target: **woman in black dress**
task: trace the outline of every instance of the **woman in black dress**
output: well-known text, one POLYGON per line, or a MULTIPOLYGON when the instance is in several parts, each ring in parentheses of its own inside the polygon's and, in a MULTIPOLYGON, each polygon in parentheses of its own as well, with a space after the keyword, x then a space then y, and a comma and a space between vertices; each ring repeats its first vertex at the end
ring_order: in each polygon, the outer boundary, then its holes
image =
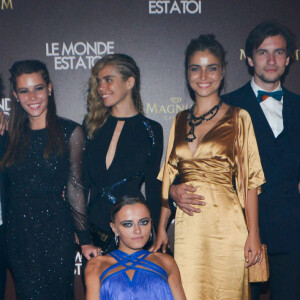
MULTIPOLYGON (((109 248, 109 217, 111 208, 117 198, 127 195, 142 197, 141 186, 145 182, 145 197, 153 216, 154 224, 158 223, 160 208, 160 198, 161 184, 156 178, 159 171, 163 145, 163 139, 162 128, 160 124, 145 117, 143 111, 143 106, 140 95, 140 71, 134 60, 128 56, 123 54, 105 55, 93 68, 89 83, 88 106, 88 112, 84 123, 88 138, 84 169, 86 190, 90 192, 88 211, 92 236, 94 236, 94 243, 103 248, 109 248)), ((84 255, 89 259, 89 253, 83 245, 82 250, 84 255)))
POLYGON ((9 142, 2 163, 8 179, 7 196, 7 242, 9 262, 13 275, 19 300, 33 299, 38 300, 69 300, 74 299, 74 261, 75 257, 74 222, 78 236, 83 245, 89 242, 84 239, 86 229, 85 201, 81 179, 81 164, 85 142, 83 130, 79 125, 69 120, 57 117, 52 87, 46 66, 41 61, 32 60, 15 62, 10 70, 13 92, 11 114, 9 126, 9 142), (67 189, 67 200, 63 200, 62 193, 65 185, 67 189))

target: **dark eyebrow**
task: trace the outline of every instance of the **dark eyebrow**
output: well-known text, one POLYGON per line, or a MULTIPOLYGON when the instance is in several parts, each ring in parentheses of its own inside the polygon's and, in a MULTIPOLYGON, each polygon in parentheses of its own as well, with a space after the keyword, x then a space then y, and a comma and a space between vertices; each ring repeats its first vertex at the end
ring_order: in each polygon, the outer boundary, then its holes
MULTIPOLYGON (((259 51, 268 51, 269 53, 269 50, 265 48, 260 48, 256 49, 257 53, 259 51)), ((275 51, 279 51, 278 50, 286 52, 286 48, 276 48, 275 51)))
MULTIPOLYGON (((34 88, 40 87, 40 86, 44 87, 46 85, 42 83, 40 83, 36 85, 35 84, 34 88)), ((26 87, 20 87, 16 89, 18 90, 16 91, 21 90, 27 89, 28 91, 28 88, 26 87)))
MULTIPOLYGON (((137 221, 146 220, 151 220, 151 218, 149 217, 146 217, 142 218, 139 220, 137 221)), ((121 224, 127 222, 133 222, 133 220, 124 220, 120 222, 121 224)))
POLYGON ((256 49, 257 53, 259 51, 269 51, 267 49, 263 48, 258 48, 256 49))
MULTIPOLYGON (((112 78, 115 76, 113 75, 107 75, 102 78, 104 79, 112 78)), ((98 77, 96 77, 96 81, 101 81, 102 79, 98 77)))
MULTIPOLYGON (((197 64, 192 64, 188 66, 191 67, 203 67, 197 64)), ((205 67, 218 66, 220 65, 216 63, 214 64, 210 64, 205 67)))
POLYGON ((119 223, 132 222, 133 222, 133 220, 124 220, 119 223))
POLYGON ((189 67, 201 67, 201 66, 196 64, 193 64, 189 65, 189 67))
POLYGON ((103 77, 105 79, 109 78, 113 78, 115 76, 113 75, 107 75, 103 77))
POLYGON ((208 67, 215 66, 219 66, 219 64, 218 64, 214 63, 216 64, 210 64, 206 66, 208 67))

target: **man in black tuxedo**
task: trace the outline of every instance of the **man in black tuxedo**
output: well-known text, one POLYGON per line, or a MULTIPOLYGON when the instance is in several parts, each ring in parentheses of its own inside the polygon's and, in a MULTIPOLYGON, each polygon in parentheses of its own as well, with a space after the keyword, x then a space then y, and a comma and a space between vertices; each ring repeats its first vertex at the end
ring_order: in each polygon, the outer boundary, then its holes
MULTIPOLYGON (((4 299, 6 280, 6 248, 4 224, 4 210, 5 206, 4 199, 4 180, 2 171, 0 169, 0 300, 4 299)), ((5 146, 6 136, 0 135, 0 159, 1 159, 3 155, 5 150, 5 146)))
MULTIPOLYGON (((272 300, 300 300, 300 193, 300 96, 289 91, 281 86, 281 81, 294 54, 295 48, 293 37, 289 30, 274 22, 263 22, 254 28, 247 38, 245 50, 249 67, 253 73, 253 79, 238 90, 223 96, 223 100, 229 104, 240 107, 248 111, 252 119, 262 163, 266 179, 266 183, 262 187, 262 192, 259 196, 259 225, 262 244, 267 244, 270 269, 270 291, 272 300)), ((195 194, 193 200, 187 191, 193 191, 192 188, 179 184, 170 188, 170 195, 187 214, 198 212, 188 204, 194 204, 198 201, 195 194)), ((258 300, 261 284, 252 284, 252 299, 258 300)))
MULTIPOLYGON (((267 243, 270 267, 270 287, 271 299, 286 300, 300 299, 300 201, 299 189, 300 169, 300 96, 293 93, 281 86, 281 80, 294 54, 295 48, 292 35, 289 30, 274 22, 264 22, 255 27, 248 36, 245 49, 248 63, 254 74, 253 79, 243 87, 225 96, 223 100, 232 105, 240 107, 248 111, 252 119, 266 180, 259 198, 259 224, 262 243, 267 243)), ((260 284, 252 285, 252 299, 258 299, 260 284)))

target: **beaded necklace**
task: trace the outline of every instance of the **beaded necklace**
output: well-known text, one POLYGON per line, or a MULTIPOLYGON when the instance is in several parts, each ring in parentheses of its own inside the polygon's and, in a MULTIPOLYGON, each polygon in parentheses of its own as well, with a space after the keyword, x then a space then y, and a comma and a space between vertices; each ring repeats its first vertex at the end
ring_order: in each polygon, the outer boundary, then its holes
POLYGON ((194 111, 195 103, 188 111, 187 119, 190 126, 190 131, 186 134, 185 139, 188 142, 194 142, 192 141, 196 139, 195 132, 194 134, 195 127, 199 126, 203 121, 208 121, 212 119, 218 112, 223 103, 224 102, 220 99, 219 103, 217 104, 204 114, 198 117, 197 118, 194 114, 194 111))

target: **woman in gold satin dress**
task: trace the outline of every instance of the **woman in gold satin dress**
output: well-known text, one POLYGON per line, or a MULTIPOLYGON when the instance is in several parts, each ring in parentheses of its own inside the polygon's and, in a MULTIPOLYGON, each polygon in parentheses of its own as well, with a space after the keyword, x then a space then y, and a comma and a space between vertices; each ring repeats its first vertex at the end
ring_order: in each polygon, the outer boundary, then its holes
POLYGON ((229 106, 220 100, 219 93, 224 78, 225 68, 225 51, 219 42, 215 40, 214 35, 200 35, 199 39, 193 39, 186 50, 185 67, 187 86, 194 103, 191 109, 180 112, 176 117, 171 128, 165 163, 159 176, 163 183, 162 202, 162 208, 157 240, 154 247, 154 251, 167 243, 166 225, 170 214, 170 209, 168 203, 169 189, 175 177, 179 175, 181 183, 185 183, 196 188, 195 193, 205 196, 205 205, 201 209, 201 213, 190 216, 184 213, 181 209, 177 208, 175 223, 175 258, 180 270, 184 289, 188 300, 232 300, 249 299, 248 271, 247 267, 261 261, 261 246, 258 225, 258 209, 257 196, 259 188, 265 181, 252 124, 250 117, 246 111, 229 106), (237 171, 239 167, 238 162, 235 134, 235 114, 237 114, 238 135, 241 152, 244 183, 247 193, 246 207, 248 218, 248 231, 243 212, 244 206, 241 178, 237 171), (247 259, 250 251, 253 258, 247 259), (236 192, 233 183, 233 178, 235 178, 236 192))

